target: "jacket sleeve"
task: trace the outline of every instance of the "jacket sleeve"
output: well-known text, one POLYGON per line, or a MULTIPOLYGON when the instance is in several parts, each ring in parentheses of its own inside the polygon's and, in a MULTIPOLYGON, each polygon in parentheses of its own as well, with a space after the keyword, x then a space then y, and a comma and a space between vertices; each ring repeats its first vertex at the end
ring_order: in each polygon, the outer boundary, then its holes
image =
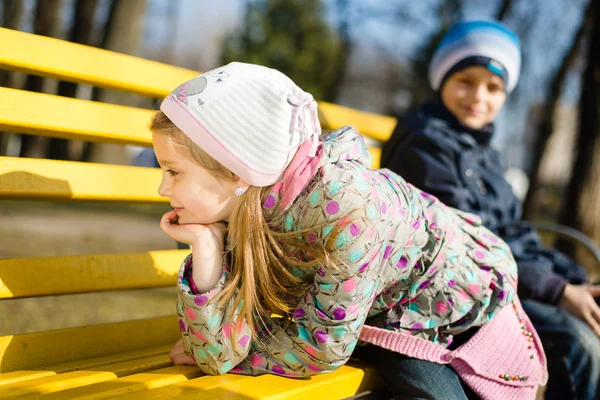
POLYGON ((180 282, 179 297, 184 310, 180 310, 181 327, 188 332, 183 335, 186 348, 194 357, 202 370, 210 374, 221 374, 230 371, 237 373, 256 375, 271 373, 293 377, 301 377, 334 370, 346 363, 356 346, 361 330, 380 282, 378 268, 368 268, 370 262, 382 255, 373 233, 383 221, 372 223, 374 215, 366 216, 363 197, 344 190, 323 200, 322 205, 295 216, 291 213, 284 219, 287 230, 299 228, 302 220, 320 227, 310 240, 319 243, 334 239, 337 255, 342 263, 338 269, 319 267, 307 293, 299 302, 294 312, 292 321, 273 320, 268 329, 270 334, 262 336, 262 344, 252 343, 246 327, 238 336, 239 351, 235 350, 231 333, 237 317, 236 310, 227 304, 220 308, 208 300, 219 292, 228 275, 226 271, 216 288, 203 295, 191 295, 185 286, 186 282, 180 282), (331 224, 345 220, 346 225, 338 225, 339 231, 331 224))
POLYGON ((398 125, 387 148, 384 150, 385 156, 382 160, 382 167, 390 169, 400 175, 408 182, 422 190, 436 197, 448 206, 479 215, 484 225, 488 226, 492 216, 485 215, 479 206, 479 202, 471 189, 462 183, 461 173, 458 166, 458 151, 441 136, 425 132, 421 129, 408 133, 402 140, 394 140, 394 135, 403 135, 402 127, 398 125))

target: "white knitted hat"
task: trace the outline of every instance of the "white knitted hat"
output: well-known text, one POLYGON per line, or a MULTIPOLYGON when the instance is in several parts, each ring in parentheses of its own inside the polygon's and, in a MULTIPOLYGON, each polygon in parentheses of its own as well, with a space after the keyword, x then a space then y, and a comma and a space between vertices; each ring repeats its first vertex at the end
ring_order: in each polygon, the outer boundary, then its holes
POLYGON ((290 79, 279 71, 256 65, 235 62, 208 72, 180 85, 162 103, 160 108, 173 123, 195 143, 212 157, 250 185, 261 187, 271 185, 277 181, 293 158, 301 144, 308 140, 312 141, 310 156, 314 156, 321 131, 317 111, 317 103, 310 94, 303 91, 290 79))
POLYGON ((484 66, 504 79, 507 93, 511 93, 516 86, 519 79, 521 63, 520 41, 517 35, 503 24, 495 21, 464 21, 456 24, 446 33, 436 49, 429 66, 429 78, 432 88, 436 91, 440 89, 445 79, 458 70, 473 65, 480 65, 484 66))

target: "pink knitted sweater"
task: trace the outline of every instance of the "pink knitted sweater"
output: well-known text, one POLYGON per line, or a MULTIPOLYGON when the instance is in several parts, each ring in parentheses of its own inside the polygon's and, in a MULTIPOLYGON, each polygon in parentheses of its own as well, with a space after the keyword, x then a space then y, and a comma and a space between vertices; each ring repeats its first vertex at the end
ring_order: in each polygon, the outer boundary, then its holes
POLYGON ((505 400, 518 400, 535 399, 538 386, 547 384, 546 358, 539 338, 531 322, 522 310, 519 300, 516 296, 512 306, 505 307, 488 323, 482 327, 468 342, 454 350, 449 350, 432 342, 385 329, 365 325, 360 336, 361 340, 415 358, 442 364, 449 364, 470 387, 484 400, 500 399, 505 400))

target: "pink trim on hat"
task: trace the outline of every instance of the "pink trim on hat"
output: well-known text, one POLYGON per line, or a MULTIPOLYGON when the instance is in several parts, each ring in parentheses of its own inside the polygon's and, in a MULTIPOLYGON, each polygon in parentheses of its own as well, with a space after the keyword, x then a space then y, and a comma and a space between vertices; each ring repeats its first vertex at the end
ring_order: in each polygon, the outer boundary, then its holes
POLYGON ((233 154, 217 139, 177 100, 169 95, 162 103, 160 108, 174 124, 196 144, 217 161, 227 168, 236 175, 252 186, 262 187, 271 185, 278 181, 284 171, 268 174, 257 171, 249 166, 233 154))

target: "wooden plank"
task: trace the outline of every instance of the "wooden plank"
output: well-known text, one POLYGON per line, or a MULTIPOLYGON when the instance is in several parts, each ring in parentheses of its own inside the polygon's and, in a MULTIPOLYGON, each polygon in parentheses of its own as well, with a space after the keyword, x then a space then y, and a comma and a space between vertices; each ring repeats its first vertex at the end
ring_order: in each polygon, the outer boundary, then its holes
POLYGON ((6 259, 0 259, 0 298, 12 298, 59 294, 77 293, 101 291, 172 286, 176 283, 177 275, 181 263, 190 250, 168 250, 134 254, 117 254, 6 259))
POLYGON ((12 132, 63 138, 109 143, 151 146, 151 134, 147 127, 151 119, 153 111, 149 110, 70 98, 53 95, 0 87, 0 130, 12 132))
POLYGON ((150 371, 143 373, 127 376, 122 378, 109 380, 98 383, 35 397, 32 396, 31 399, 55 400, 72 399, 76 398, 80 400, 93 400, 111 398, 118 396, 162 387, 173 384, 177 384, 203 375, 198 367, 189 365, 179 365, 150 371))
POLYGON ((176 316, 156 318, 57 330, 35 333, 0 337, 0 372, 3 373, 21 370, 42 369, 47 366, 60 363, 77 362, 81 364, 81 360, 161 346, 172 346, 180 337, 179 327, 176 316))
POLYGON ((17 382, 3 386, 0 395, 0 399, 12 398, 18 398, 30 395, 38 396, 45 393, 50 393, 67 389, 91 384, 107 380, 117 378, 114 374, 107 372, 81 371, 68 372, 69 373, 46 377, 41 378, 30 381, 25 381, 17 382))
POLYGON ((320 121, 324 129, 337 129, 343 126, 348 125, 355 127, 361 134, 382 142, 387 141, 391 135, 395 127, 397 122, 396 118, 362 111, 326 102, 319 102, 320 121))
MULTIPOLYGON (((105 88, 120 90, 158 98, 162 98, 181 83, 198 75, 199 72, 175 67, 126 55, 46 37, 0 28, 0 68, 3 68, 87 84, 105 88)), ((397 123, 395 118, 361 111, 325 102, 318 102, 324 129, 336 129, 345 125, 353 125, 363 134, 381 141, 387 141, 397 123)))
POLYGON ((56 372, 52 371, 35 371, 16 371, 3 374, 0 374, 0 386, 1 386, 13 383, 36 379, 43 377, 56 375, 56 372))
POLYGON ((76 82, 153 97, 164 97, 181 83, 198 75, 198 72, 118 53, 56 39, 3 28, 0 28, 0 68, 76 82))
MULTIPOLYGON (((241 375, 229 374, 224 375, 210 376, 205 376, 187 381, 182 382, 164 387, 151 390, 128 394, 124 394, 113 398, 124 399, 179 399, 179 396, 184 394, 197 395, 205 391, 217 388, 241 381, 254 381, 255 377, 241 375)), ((236 397, 228 397, 232 399, 236 397)))
MULTIPOLYGON (((0 102, 0 129, 10 131, 55 137, 121 144, 130 144, 151 146, 151 135, 147 128, 153 111, 135 108, 62 97, 7 88, 0 88, 0 97, 8 100, 0 102)), ((380 141, 387 141, 397 122, 395 118, 360 111, 328 103, 322 102, 319 105, 321 122, 324 130, 337 129, 345 125, 352 125, 364 135, 380 141)))
POLYGON ((372 148, 368 148, 368 150, 371 156, 372 160, 372 168, 374 169, 378 169, 380 168, 381 156, 382 149, 377 147, 370 147, 372 148))
POLYGON ((128 202, 155 202, 164 203, 169 201, 159 196, 157 191, 161 178, 161 171, 156 168, 150 168, 123 166, 26 158, 0 157, 0 197, 61 200, 74 200, 128 202))
POLYGON ((248 377, 229 380, 224 378, 237 375, 206 376, 154 390, 136 393, 119 397, 119 399, 162 399, 166 398, 212 400, 240 398, 247 399, 294 399, 303 400, 312 398, 317 399, 339 399, 349 397, 357 393, 384 385, 373 367, 357 364, 359 365, 346 365, 331 373, 312 376, 309 380, 303 379, 292 379, 271 375, 265 375, 257 377, 248 377))
POLYGON ((171 364, 168 353, 173 347, 174 343, 171 342, 165 345, 112 354, 108 354, 90 358, 80 359, 44 366, 44 371, 52 371, 58 373, 64 373, 77 370, 84 370, 112 372, 119 377, 137 373, 153 369, 165 367, 171 364))
MULTIPOLYGON (((163 367, 171 364, 167 354, 162 354, 124 362, 118 362, 102 367, 94 368, 87 370, 72 371, 53 376, 41 377, 33 380, 17 382, 3 386, 0 400, 4 396, 10 398, 18 397, 28 399, 37 399, 44 395, 50 398, 74 398, 73 394, 82 393, 94 393, 94 389, 90 391, 88 387, 102 388, 104 383, 116 381, 118 377, 123 377, 129 375, 139 376, 138 372, 154 370, 150 373, 166 370, 155 376, 157 382, 153 382, 149 376, 145 379, 147 383, 154 384, 157 388, 161 383, 168 384, 170 380, 165 375, 181 375, 181 371, 173 371, 163 367), (69 393, 68 396, 62 393, 69 393), (156 368, 161 368, 157 371, 156 368)), ((198 367, 192 367, 180 380, 198 376, 198 367)), ((175 382, 178 380, 171 377, 170 382, 175 382)), ((46 371, 54 374, 54 371, 46 371)))

